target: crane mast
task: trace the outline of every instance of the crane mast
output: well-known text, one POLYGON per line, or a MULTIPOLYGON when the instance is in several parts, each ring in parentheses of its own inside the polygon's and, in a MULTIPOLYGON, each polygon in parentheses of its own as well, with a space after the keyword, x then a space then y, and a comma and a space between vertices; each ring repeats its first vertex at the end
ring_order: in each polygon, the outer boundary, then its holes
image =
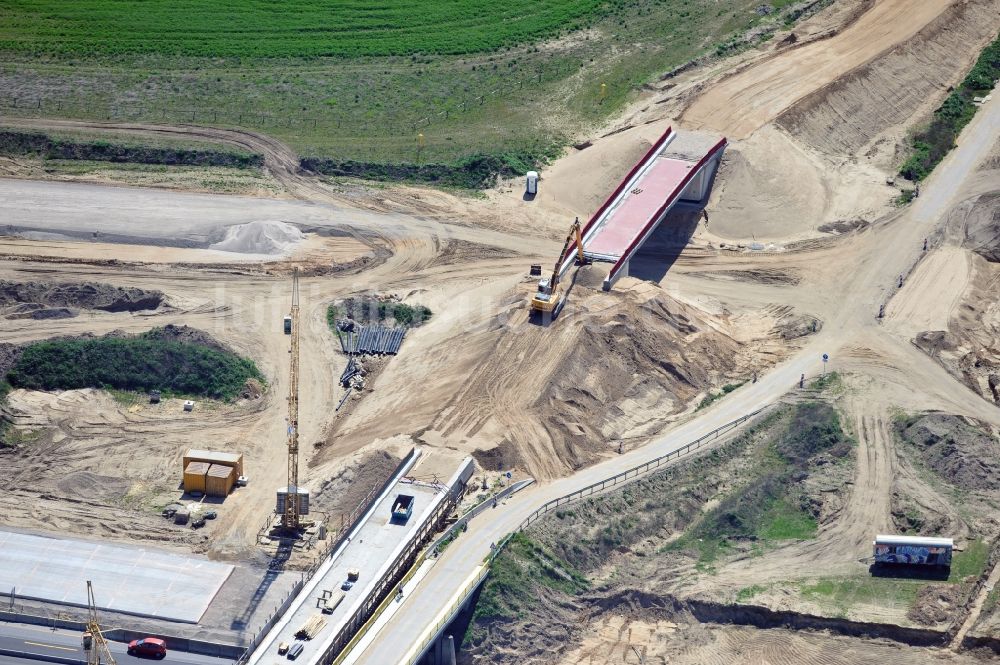
POLYGON ((282 521, 283 529, 291 531, 299 529, 300 523, 300 506, 298 486, 298 440, 299 430, 298 426, 299 358, 299 289, 298 268, 293 271, 292 299, 290 312, 291 322, 291 342, 288 411, 288 460, 286 496, 282 521))
POLYGON ((86 631, 83 636, 83 644, 87 657, 87 665, 101 665, 103 656, 105 665, 116 665, 116 662, 100 629, 98 613, 91 581, 86 581, 88 600, 88 619, 86 625, 86 631))

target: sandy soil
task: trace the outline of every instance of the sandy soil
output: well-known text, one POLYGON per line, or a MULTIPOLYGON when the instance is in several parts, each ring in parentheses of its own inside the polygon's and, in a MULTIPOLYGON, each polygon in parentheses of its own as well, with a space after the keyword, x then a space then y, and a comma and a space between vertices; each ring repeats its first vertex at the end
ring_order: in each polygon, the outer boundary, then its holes
POLYGON ((154 187, 186 191, 246 195, 265 198, 280 198, 287 196, 282 188, 274 179, 259 171, 219 167, 187 167, 183 166, 157 167, 126 165, 102 162, 88 162, 56 161, 27 157, 10 158, 0 156, 0 177, 30 179, 41 179, 102 184, 113 184, 137 187, 154 187))
MULTIPOLYGON (((900 142, 911 119, 925 117, 937 106, 942 95, 962 78, 983 46, 996 35, 998 3, 992 0, 952 3, 911 37, 887 48, 885 53, 839 77, 834 84, 823 87, 791 106, 778 117, 776 123, 804 143, 827 155, 857 155, 891 169, 901 160, 900 142)), ((919 3, 929 8, 935 3, 919 3)))
POLYGON ((647 617, 640 613, 619 614, 610 612, 591 623, 586 640, 572 652, 552 662, 560 665, 691 664, 776 665, 806 663, 822 663, 826 665, 877 665, 885 662, 940 663, 977 663, 978 659, 968 655, 957 655, 946 650, 911 647, 886 641, 859 640, 817 632, 699 624, 675 619, 647 617))
MULTIPOLYGON (((119 403, 103 391, 14 392, 5 407, 22 443, 3 455, 5 474, 0 510, 11 525, 69 533, 95 533, 115 540, 155 537, 158 544, 236 560, 255 557, 257 531, 272 513, 274 489, 284 484, 288 340, 279 329, 290 298, 287 274, 294 264, 303 267, 301 426, 303 473, 331 522, 352 507, 332 499, 374 482, 357 469, 381 470, 413 444, 431 453, 416 473, 444 477, 464 455, 475 455, 483 469, 512 468, 543 481, 568 475, 622 448, 638 447, 691 413, 708 391, 761 374, 801 350, 833 352, 833 368, 851 376, 843 406, 858 443, 858 464, 823 518, 819 539, 780 548, 773 556, 732 561, 715 578, 694 580, 688 590, 726 598, 750 584, 859 572, 858 555, 876 530, 895 528, 899 503, 909 502, 965 536, 968 523, 897 451, 891 430, 895 410, 938 409, 1000 425, 1000 412, 987 401, 989 371, 968 378, 968 357, 996 347, 995 266, 954 239, 921 253, 922 228, 934 229, 959 189, 948 162, 920 202, 923 218, 892 210, 887 142, 871 160, 861 155, 886 137, 897 137, 944 92, 999 20, 989 2, 888 1, 844 4, 809 20, 799 47, 758 49, 731 63, 696 71, 651 92, 642 122, 573 150, 544 171, 539 197, 523 201, 519 182, 505 183, 479 200, 410 187, 335 186, 299 170, 296 155, 269 137, 230 129, 22 120, 23 126, 104 128, 118 133, 199 135, 265 154, 266 173, 292 201, 181 195, 184 210, 172 210, 157 189, 128 190, 128 206, 156 212, 157 233, 175 228, 203 243, 224 242, 223 227, 259 221, 264 206, 297 231, 248 238, 275 244, 270 255, 151 245, 148 236, 126 245, 68 239, 65 230, 107 229, 113 190, 60 182, 60 236, 0 240, 0 280, 94 281, 163 292, 171 306, 136 314, 91 311, 60 321, 0 320, 0 338, 13 344, 66 333, 136 331, 170 323, 199 327, 257 362, 270 383, 263 398, 227 405, 204 402, 188 415, 175 404, 119 403), (709 204, 709 222, 677 212, 610 294, 599 291, 599 270, 582 270, 564 314, 547 328, 527 321, 528 264, 552 261, 572 216, 588 217, 650 143, 679 115, 679 125, 726 133, 733 139, 709 204), (336 412, 343 390, 334 381, 347 361, 326 324, 326 306, 346 296, 390 292, 436 313, 429 323, 409 333, 400 356, 375 362, 370 380, 336 412), (219 505, 220 519, 199 532, 168 526, 154 508, 177 497, 181 454, 189 446, 243 451, 251 483, 219 505), (904 97, 899 112, 880 114, 862 141, 849 123, 835 124, 822 144, 817 129, 858 96, 858 87, 915 60, 899 83, 922 77, 930 82, 919 98, 904 97), (956 337, 936 364, 910 340, 936 329, 956 337), (917 56, 923 45, 960 51, 950 65, 917 56), (915 265, 897 290, 897 264, 915 265), (207 218, 212 210, 227 210, 225 226, 207 218), (845 233, 820 231, 843 221, 845 233), (767 242, 760 252, 747 248, 754 239, 767 242), (940 27, 947 19, 961 39, 940 27), (875 313, 888 302, 882 325, 875 313)), ((825 652, 831 662, 868 662, 910 651, 891 645, 771 631, 701 628, 697 638, 648 651, 677 662, 808 662, 825 652)), ((620 635, 630 626, 609 618, 575 651, 576 662, 631 662, 620 635)), ((862 617, 907 623, 905 608, 872 605, 854 610, 862 617)), ((639 616, 634 627, 647 645, 675 628, 639 616)), ((965 196, 988 193, 996 173, 980 170, 965 196)), ((782 607, 789 594, 777 591, 761 600, 782 607)))
POLYGON ((953 4, 947 0, 884 0, 875 4, 844 31, 825 40, 789 50, 768 61, 723 79, 688 107, 681 118, 685 126, 727 134, 735 139, 744 139, 770 121, 791 104, 871 60, 898 43, 906 41, 953 4))

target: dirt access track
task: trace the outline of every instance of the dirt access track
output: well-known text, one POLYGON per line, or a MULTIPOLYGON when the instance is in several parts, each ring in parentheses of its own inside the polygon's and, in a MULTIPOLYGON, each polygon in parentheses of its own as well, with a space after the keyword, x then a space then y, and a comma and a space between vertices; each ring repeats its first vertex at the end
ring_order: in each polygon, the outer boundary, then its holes
MULTIPOLYGON (((820 353, 831 352, 837 370, 860 376, 850 422, 866 435, 859 452, 870 460, 836 527, 841 549, 806 544, 785 552, 784 565, 799 572, 833 565, 890 518, 888 419, 894 409, 934 409, 1000 424, 998 410, 910 343, 914 330, 895 323, 902 316, 938 328, 967 278, 957 270, 927 298, 890 303, 890 321, 878 324, 874 313, 894 295, 898 266, 918 263, 921 244, 951 207, 954 195, 996 139, 997 100, 986 104, 968 131, 977 143, 944 163, 913 208, 896 211, 889 203, 898 192, 883 184, 891 167, 859 160, 855 148, 831 156, 773 120, 857 68, 882 63, 891 46, 916 39, 957 2, 852 2, 857 16, 834 35, 776 51, 771 44, 739 58, 716 86, 702 69, 655 93, 669 99, 645 112, 643 124, 597 139, 587 149, 571 151, 544 172, 538 199, 523 201, 520 183, 505 183, 479 200, 416 188, 347 186, 299 172, 294 154, 269 138, 234 130, 90 123, 113 132, 205 134, 265 154, 265 167, 293 201, 194 194, 66 182, 0 181, 0 199, 14 221, 0 240, 0 279, 15 282, 92 282, 164 293, 160 308, 136 313, 98 311, 65 320, 0 320, 0 337, 15 344, 65 334, 141 331, 170 323, 203 329, 238 352, 254 358, 270 383, 264 397, 230 404, 201 403, 191 414, 116 400, 102 391, 14 392, 5 407, 19 434, 19 446, 2 454, 7 473, 0 509, 13 527, 95 535, 137 541, 154 532, 158 545, 237 560, 255 557, 257 530, 273 509, 275 487, 284 486, 288 341, 279 327, 289 305, 291 267, 305 268, 302 289, 301 441, 303 477, 314 490, 375 454, 423 446, 430 454, 414 472, 425 479, 445 478, 464 455, 475 455, 489 483, 500 469, 538 478, 542 492, 598 463, 638 452, 692 418, 700 401, 726 384, 747 383, 695 416, 724 421, 749 411, 772 390, 784 392, 804 372, 816 373, 820 353), (535 286, 527 265, 552 262, 573 214, 588 215, 669 123, 724 131, 735 138, 710 203, 711 229, 693 212, 674 213, 610 294, 581 269, 564 315, 547 327, 528 320, 527 303, 535 286), (344 297, 387 292, 435 312, 429 323, 410 332, 398 357, 371 362, 365 386, 335 410, 344 393, 336 381, 347 361, 326 322, 327 305, 344 297), (165 527, 155 508, 177 496, 180 454, 190 446, 244 451, 251 483, 220 506, 220 519, 201 532, 165 527), (262 257, 210 249, 234 226, 265 222, 290 225, 304 236, 285 251, 262 257), (838 235, 817 231, 823 222, 865 219, 838 235), (747 251, 748 240, 768 227, 769 252, 747 251)), ((315 502, 332 523, 343 510, 333 486, 315 502)), ((975 32, 957 56, 953 80, 986 37, 975 32)), ((909 108, 887 131, 903 134, 917 112, 909 108)), ((65 128, 75 123, 33 119, 20 126, 65 128)), ((457 541, 487 544, 503 533, 457 541)), ((733 565, 734 579, 758 574, 733 565)), ((836 6, 809 19, 819 26, 836 6)), ((998 4, 980 1, 968 7, 992 9, 998 4)))

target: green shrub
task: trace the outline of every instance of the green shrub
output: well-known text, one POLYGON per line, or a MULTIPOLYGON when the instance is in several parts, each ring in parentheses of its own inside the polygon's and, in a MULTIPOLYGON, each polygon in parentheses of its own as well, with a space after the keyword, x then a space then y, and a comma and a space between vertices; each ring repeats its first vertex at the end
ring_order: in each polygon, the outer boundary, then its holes
POLYGON ((1000 75, 1000 37, 983 51, 972 69, 957 90, 951 93, 941 106, 936 110, 930 124, 915 134, 911 142, 911 153, 900 169, 900 174, 909 180, 918 181, 928 176, 954 146, 959 133, 970 122, 976 111, 973 99, 976 93, 991 89, 1000 75))
POLYGON ((411 327, 417 327, 429 320, 433 314, 430 308, 422 305, 411 305, 392 300, 383 300, 365 296, 356 298, 348 298, 339 303, 330 305, 327 310, 327 323, 334 331, 338 320, 346 316, 363 325, 386 322, 392 319, 398 326, 411 327))
POLYGON ((230 400, 236 397, 249 379, 265 380, 252 361, 230 353, 187 342, 155 339, 155 330, 146 335, 136 337, 57 340, 33 343, 26 347, 7 377, 11 385, 22 388, 46 390, 74 389, 90 387, 137 391, 161 390, 169 394, 201 396, 230 400))

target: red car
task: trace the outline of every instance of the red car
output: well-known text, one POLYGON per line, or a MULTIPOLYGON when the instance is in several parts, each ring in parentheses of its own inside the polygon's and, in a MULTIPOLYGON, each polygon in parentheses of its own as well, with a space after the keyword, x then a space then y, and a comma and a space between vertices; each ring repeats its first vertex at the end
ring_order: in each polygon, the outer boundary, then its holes
POLYGON ((161 639, 153 637, 147 637, 145 638, 131 641, 128 646, 128 653, 131 655, 161 658, 165 657, 167 652, 165 641, 161 639))

